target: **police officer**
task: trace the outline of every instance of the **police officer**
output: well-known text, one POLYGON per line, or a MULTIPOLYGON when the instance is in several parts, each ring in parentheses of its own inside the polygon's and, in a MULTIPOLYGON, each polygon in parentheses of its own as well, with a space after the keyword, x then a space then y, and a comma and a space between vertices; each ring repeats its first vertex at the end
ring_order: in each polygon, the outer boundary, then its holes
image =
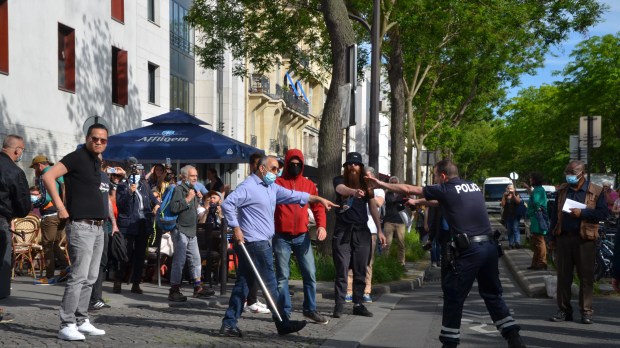
POLYGON ((454 256, 442 262, 443 274, 442 288, 444 301, 443 308, 442 328, 439 338, 444 347, 456 347, 460 342, 460 326, 464 302, 473 285, 474 279, 478 280, 479 291, 496 326, 508 343, 508 347, 525 347, 519 333, 520 327, 512 317, 502 297, 502 289, 498 273, 498 248, 491 235, 492 233, 481 190, 476 184, 460 179, 457 166, 449 160, 442 160, 434 166, 434 180, 438 185, 423 187, 400 184, 388 184, 373 178, 365 177, 370 186, 378 186, 386 189, 411 195, 423 196, 427 200, 437 200, 449 225, 452 242, 447 246, 453 245, 454 256))

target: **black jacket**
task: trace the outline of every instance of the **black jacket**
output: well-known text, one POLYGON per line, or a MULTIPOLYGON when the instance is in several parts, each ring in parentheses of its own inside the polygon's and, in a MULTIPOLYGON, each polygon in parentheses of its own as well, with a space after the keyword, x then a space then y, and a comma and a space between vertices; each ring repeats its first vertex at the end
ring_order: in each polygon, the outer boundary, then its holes
MULTIPOLYGON (((143 206, 142 213, 148 224, 152 225, 154 215, 152 211, 152 204, 158 204, 159 202, 150 189, 146 181, 141 180, 138 185, 136 193, 132 194, 129 189, 129 183, 123 182, 117 186, 116 196, 116 200, 118 211, 118 217, 117 221, 120 232, 130 235, 136 235, 140 234, 140 210, 139 212, 140 203, 137 194, 141 195, 143 206)), ((151 231, 146 231, 150 234, 151 231)))
POLYGON ((25 174, 22 169, 18 167, 10 157, 4 153, 0 151, 0 215, 9 220, 15 217, 24 217, 30 212, 31 208, 30 194, 27 180, 25 174))

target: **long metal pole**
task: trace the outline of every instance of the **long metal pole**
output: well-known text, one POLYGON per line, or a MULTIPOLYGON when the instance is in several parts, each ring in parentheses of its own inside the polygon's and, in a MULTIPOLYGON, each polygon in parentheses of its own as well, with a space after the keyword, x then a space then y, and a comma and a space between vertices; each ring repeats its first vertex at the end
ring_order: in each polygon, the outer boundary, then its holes
POLYGON ((587 116, 587 157, 588 155, 587 164, 587 180, 590 181, 591 164, 592 160, 593 135, 593 117, 591 116, 587 116))
POLYGON ((282 322, 282 318, 279 313, 275 303, 273 300, 269 291, 264 283, 247 250, 245 247, 244 243, 239 243, 244 253, 246 258, 252 269, 255 275, 256 279, 259 283, 263 292, 263 293, 271 307, 271 309, 276 315, 279 321, 282 322))
POLYGON ((368 137, 369 147, 368 151, 369 157, 369 165, 379 171, 378 163, 379 147, 378 139, 379 133, 378 125, 379 103, 380 81, 380 52, 379 45, 380 23, 380 0, 373 0, 373 17, 371 39, 372 54, 371 57, 371 85, 370 106, 368 132, 368 137))

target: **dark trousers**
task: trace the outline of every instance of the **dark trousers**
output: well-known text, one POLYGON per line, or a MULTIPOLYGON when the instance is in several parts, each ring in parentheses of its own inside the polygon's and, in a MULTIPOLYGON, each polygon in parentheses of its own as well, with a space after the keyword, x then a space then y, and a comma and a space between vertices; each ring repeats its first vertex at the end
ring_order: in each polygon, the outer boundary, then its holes
POLYGON ((335 285, 335 304, 344 304, 347 288, 348 272, 350 268, 353 273, 353 303, 358 304, 363 303, 363 297, 366 284, 366 273, 371 251, 372 237, 367 225, 344 225, 337 223, 332 242, 332 251, 336 274, 335 285))
POLYGON ((122 281, 123 273, 127 273, 131 272, 131 283, 138 284, 141 282, 143 272, 149 233, 148 225, 148 220, 144 219, 139 221, 139 231, 137 235, 123 234, 126 242, 128 261, 124 263, 121 263, 115 278, 116 281, 122 281))
POLYGON ((520 329, 516 322, 511 316, 502 296, 503 292, 499 278, 497 245, 494 241, 474 242, 469 249, 461 253, 454 262, 454 270, 448 262, 442 264, 442 288, 444 296, 442 327, 439 338, 442 343, 453 344, 460 344, 460 329, 463 306, 475 279, 478 283, 479 293, 483 299, 494 324, 504 337, 511 331, 520 329))
POLYGON ((66 220, 60 220, 56 214, 52 215, 48 215, 41 218, 41 241, 45 258, 46 277, 50 278, 54 277, 56 266, 56 258, 63 260, 62 266, 66 267, 67 265, 63 252, 60 248, 60 243, 65 234, 66 220))
POLYGON ((12 264, 12 234, 9 229, 10 228, 9 221, 4 217, 0 215, 0 299, 10 297, 12 264))
POLYGON ((108 259, 108 252, 110 235, 106 232, 104 232, 104 245, 102 254, 101 259, 99 272, 98 277, 96 281, 93 285, 90 302, 93 303, 99 301, 102 297, 102 285, 105 275, 107 269, 108 259))
POLYGON ((596 244, 594 240, 588 241, 581 239, 578 233, 571 233, 556 237, 557 281, 557 301, 559 309, 572 314, 572 308, 570 303, 571 297, 571 287, 573 279, 573 269, 576 268, 578 277, 580 279, 579 302, 579 306, 582 314, 593 315, 592 303, 593 299, 594 267, 594 262, 596 251, 596 244))
MULTIPOLYGON (((237 327, 237 322, 241 315, 243 308, 244 302, 248 295, 249 290, 248 283, 258 283, 254 273, 245 254, 239 245, 235 243, 234 249, 238 256, 238 262, 237 277, 229 301, 229 306, 222 321, 226 326, 233 327, 237 327)), ((273 251, 271 241, 259 241, 255 242, 248 242, 244 244, 256 268, 269 292, 272 299, 276 302, 279 297, 274 269, 273 256, 273 251)), ((283 321, 281 323, 277 321, 274 307, 267 301, 277 327, 289 325, 289 319, 284 313, 282 303, 277 303, 277 309, 280 314, 283 321)))

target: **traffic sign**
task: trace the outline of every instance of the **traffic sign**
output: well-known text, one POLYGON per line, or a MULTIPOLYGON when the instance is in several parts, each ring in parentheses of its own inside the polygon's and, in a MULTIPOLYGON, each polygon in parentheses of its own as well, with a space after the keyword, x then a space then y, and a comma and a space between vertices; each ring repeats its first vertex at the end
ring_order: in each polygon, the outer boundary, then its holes
POLYGON ((514 180, 518 180, 519 176, 518 173, 514 172, 511 172, 509 175, 510 179, 514 180))
POLYGON ((570 160, 580 160, 587 164, 588 157, 587 150, 587 146, 583 146, 579 140, 579 135, 570 135, 569 138, 569 146, 570 160))
POLYGON ((593 140, 601 140, 601 124, 602 116, 580 116, 579 131, 579 140, 587 142, 588 138, 588 118, 591 118, 592 121, 591 126, 591 134, 593 140))

